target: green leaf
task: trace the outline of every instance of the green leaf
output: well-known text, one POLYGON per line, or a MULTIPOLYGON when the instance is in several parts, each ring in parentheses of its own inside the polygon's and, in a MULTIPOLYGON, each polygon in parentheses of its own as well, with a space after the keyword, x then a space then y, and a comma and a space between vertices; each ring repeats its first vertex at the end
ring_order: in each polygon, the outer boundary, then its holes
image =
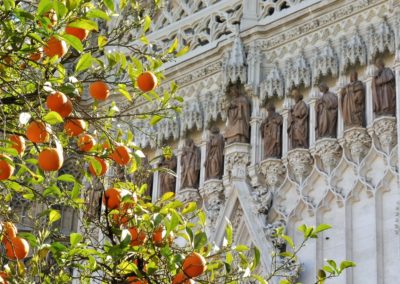
POLYGON ((331 274, 334 274, 335 273, 334 269, 330 266, 323 266, 323 270, 331 274))
POLYGON ((315 234, 319 234, 318 233, 329 229, 333 227, 332 226, 328 224, 322 224, 318 225, 314 231, 315 234))
POLYGON ((140 41, 142 41, 145 45, 149 45, 150 43, 147 37, 143 35, 144 36, 140 37, 140 41))
POLYGON ((288 236, 286 235, 282 235, 281 238, 285 240, 288 245, 292 248, 294 248, 294 243, 292 239, 288 236))
POLYGON ((79 38, 76 37, 72 35, 66 34, 65 33, 62 37, 66 42, 79 52, 81 52, 83 51, 83 47, 82 43, 79 38))
POLYGON ((90 20, 84 19, 80 19, 75 21, 74 22, 69 24, 69 26, 83 29, 91 31, 94 30, 94 31, 98 31, 98 24, 95 22, 90 20))
POLYGON ((106 45, 108 41, 106 37, 101 35, 99 35, 98 38, 98 47, 101 49, 106 45))
POLYGON ((198 250, 207 244, 208 240, 207 241, 207 236, 205 232, 200 232, 202 231, 198 232, 197 232, 194 239, 194 246, 195 250, 198 250))
POLYGON ((179 43, 177 38, 176 37, 172 44, 168 50, 168 53, 173 53, 177 48, 179 43))
POLYGON ((281 279, 283 280, 280 280, 279 284, 291 284, 291 282, 290 281, 286 279, 281 279))
POLYGON ((340 272, 344 270, 345 269, 352 267, 355 267, 356 265, 355 263, 351 261, 345 260, 344 262, 343 260, 340 264, 340 272))
POLYGON ((252 275, 252 277, 256 279, 260 284, 268 284, 268 282, 262 277, 258 275, 252 275))
POLYGON ((57 210, 52 209, 51 211, 50 209, 49 216, 49 224, 51 224, 60 219, 61 217, 61 215, 59 211, 57 210))
POLYGON ((43 192, 43 196, 46 197, 50 196, 59 197, 63 194, 62 193, 59 187, 54 184, 46 188, 43 192))
POLYGON ((58 19, 63 19, 67 13, 68 11, 67 7, 60 1, 55 1, 53 5, 55 11, 57 15, 58 19))
POLYGON ((151 19, 149 15, 146 15, 144 19, 143 30, 145 32, 147 32, 149 29, 151 25, 151 19))
POLYGON ((189 202, 186 206, 182 211, 182 214, 187 214, 192 212, 196 210, 197 206, 197 203, 195 202, 189 202))
POLYGON ((174 195, 174 192, 168 192, 164 194, 161 199, 162 201, 166 201, 169 200, 174 197, 175 193, 174 195))
POLYGON ((253 271, 257 268, 260 263, 260 255, 261 257, 260 250, 256 247, 253 248, 254 252, 254 261, 252 265, 251 270, 253 271))
POLYGON ((76 179, 70 174, 64 174, 62 175, 58 177, 57 176, 57 180, 67 182, 76 182, 76 179))
POLYGON ((70 241, 71 247, 75 247, 83 238, 81 234, 77 233, 71 233, 70 236, 70 241))
POLYGON ((4 0, 4 6, 6 11, 9 11, 15 8, 15 4, 14 0, 4 0))
POLYGON ((110 18, 107 14, 107 13, 99 9, 91 9, 87 14, 86 12, 86 17, 91 18, 96 18, 103 19, 107 21, 111 20, 110 19, 110 18))
POLYGON ((155 115, 151 118, 150 122, 150 126, 151 124, 152 126, 156 124, 164 118, 165 117, 163 117, 159 115, 155 115))
POLYGON ((230 246, 232 244, 233 240, 233 231, 232 226, 229 220, 227 218, 226 221, 227 223, 225 231, 226 233, 227 242, 227 246, 230 246))
POLYGON ((126 87, 127 86, 123 84, 119 84, 118 87, 119 87, 118 91, 130 102, 132 101, 132 98, 126 87))
POLYGON ((183 47, 180 51, 177 52, 175 56, 178 57, 182 56, 187 53, 190 49, 189 46, 187 46, 183 47))
POLYGON ((114 12, 114 1, 112 0, 104 0, 104 3, 109 10, 113 12, 114 12))
POLYGON ((247 251, 250 249, 245 245, 237 245, 234 249, 238 252, 242 252, 247 251))
POLYGON ((41 0, 39 3, 38 8, 36 14, 41 16, 42 15, 47 12, 52 8, 53 4, 51 0, 41 0))
POLYGON ((196 215, 198 216, 200 225, 204 226, 206 222, 206 213, 205 215, 204 211, 198 211, 200 212, 196 215))
POLYGON ((66 0, 66 5, 69 11, 73 10, 78 7, 78 6, 81 1, 79 0, 66 0))
POLYGON ((75 66, 75 71, 76 73, 81 72, 87 69, 92 66, 92 61, 93 59, 90 53, 86 53, 82 55, 77 63, 76 68, 75 66))
POLYGON ((63 123, 63 119, 59 113, 52 111, 48 112, 43 118, 44 121, 52 125, 58 124, 59 123, 63 123))

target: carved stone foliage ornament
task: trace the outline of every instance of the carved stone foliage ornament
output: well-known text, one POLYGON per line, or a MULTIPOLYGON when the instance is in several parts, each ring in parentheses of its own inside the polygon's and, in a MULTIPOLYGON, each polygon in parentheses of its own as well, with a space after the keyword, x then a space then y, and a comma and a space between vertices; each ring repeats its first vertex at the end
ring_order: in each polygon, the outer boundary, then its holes
POLYGON ((224 178, 233 179, 231 178, 241 179, 245 179, 247 175, 247 167, 250 162, 250 153, 248 144, 239 143, 235 143, 225 147, 225 153, 224 178))
POLYGON ((204 187, 200 189, 200 194, 203 200, 204 208, 205 208, 208 221, 208 228, 211 233, 214 233, 216 229, 215 225, 217 221, 221 208, 224 206, 225 200, 223 189, 223 184, 221 180, 210 179, 204 183, 204 187))
POLYGON ((302 185, 304 181, 309 175, 311 173, 314 161, 309 151, 305 149, 295 149, 288 152, 287 158, 288 162, 288 171, 290 178, 300 185, 302 185))
POLYGON ((358 62, 363 66, 367 64, 367 51, 365 43, 363 39, 358 30, 356 32, 353 36, 352 35, 348 41, 344 36, 341 40, 341 47, 340 56, 341 62, 340 67, 342 72, 346 70, 349 66, 355 66, 358 62))
POLYGON ((203 126, 203 112, 201 104, 197 99, 192 99, 185 102, 181 116, 181 124, 180 131, 181 136, 183 136, 190 130, 194 129, 201 130, 203 126))
POLYGON ((316 142, 315 155, 317 164, 320 170, 324 171, 325 173, 330 174, 334 168, 338 165, 342 155, 342 149, 336 139, 328 138, 324 138, 316 142))
POLYGON ((262 82, 260 85, 260 97, 262 101, 264 101, 268 98, 275 96, 279 98, 283 98, 284 96, 284 81, 281 73, 277 65, 274 65, 274 66, 268 73, 266 77, 262 82))
POLYGON ((377 25, 373 25, 369 26, 368 31, 368 49, 370 56, 371 61, 379 53, 383 53, 388 49, 391 53, 395 53, 395 39, 393 31, 386 20, 385 18, 382 22, 377 25))
POLYGON ((207 128, 209 126, 211 122, 216 121, 220 118, 224 121, 226 120, 226 112, 225 105, 226 103, 225 98, 225 94, 222 92, 210 92, 205 95, 206 99, 203 105, 204 109, 204 123, 207 128))
POLYGON ((267 160, 263 160, 260 164, 259 170, 259 174, 263 177, 266 186, 271 189, 274 190, 280 187, 280 186, 283 182, 285 178, 286 173, 286 169, 281 160, 282 159, 265 159, 267 160))
POLYGON ((311 84, 311 69, 309 63, 302 53, 299 57, 295 58, 289 59, 286 64, 286 68, 285 77, 287 81, 285 85, 286 86, 286 90, 290 90, 291 88, 300 86, 302 83, 305 87, 309 87, 311 84))
POLYGON ((197 202, 201 199, 198 189, 189 188, 185 188, 185 189, 180 190, 177 195, 177 199, 178 199, 183 203, 193 202, 197 202))
POLYGON ((314 74, 313 79, 313 83, 316 84, 320 78, 320 77, 330 75, 334 77, 338 77, 339 65, 338 58, 330 42, 330 43, 321 49, 316 49, 316 55, 312 62, 313 72, 314 74))
POLYGON ((365 128, 358 127, 354 127, 349 129, 344 132, 344 145, 345 153, 348 159, 358 164, 361 162, 368 152, 371 146, 371 138, 365 128))
POLYGON ((392 117, 382 117, 374 121, 373 127, 375 138, 376 144, 375 142, 375 146, 386 154, 389 155, 397 143, 397 134, 396 119, 392 117))
POLYGON ((252 198, 254 202, 254 212, 257 214, 262 214, 266 216, 268 213, 272 205, 272 195, 271 191, 263 187, 260 187, 256 188, 252 195, 252 198))

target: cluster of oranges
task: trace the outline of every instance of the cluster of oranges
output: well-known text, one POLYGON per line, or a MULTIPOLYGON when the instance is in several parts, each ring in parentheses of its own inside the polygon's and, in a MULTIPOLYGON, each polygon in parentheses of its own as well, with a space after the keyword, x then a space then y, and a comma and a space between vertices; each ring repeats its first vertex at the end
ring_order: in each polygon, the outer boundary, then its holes
MULTIPOLYGON (((136 195, 117 188, 110 188, 105 191, 103 198, 103 204, 111 211, 117 211, 118 213, 111 216, 112 225, 121 226, 127 226, 131 238, 130 243, 131 246, 143 246, 148 239, 148 233, 145 231, 133 226, 128 226, 129 222, 132 217, 133 219, 133 208, 137 203, 138 199, 136 195)), ((184 259, 182 268, 173 278, 172 284, 190 284, 194 283, 193 279, 203 274, 206 270, 206 261, 203 256, 195 252, 193 252, 184 259)), ((151 236, 151 240, 154 245, 158 247, 161 247, 167 244, 171 246, 174 236, 172 232, 168 235, 164 227, 160 225, 153 230, 151 236)), ((147 280, 140 279, 135 276, 128 277, 128 283, 133 284, 147 284, 147 280)))

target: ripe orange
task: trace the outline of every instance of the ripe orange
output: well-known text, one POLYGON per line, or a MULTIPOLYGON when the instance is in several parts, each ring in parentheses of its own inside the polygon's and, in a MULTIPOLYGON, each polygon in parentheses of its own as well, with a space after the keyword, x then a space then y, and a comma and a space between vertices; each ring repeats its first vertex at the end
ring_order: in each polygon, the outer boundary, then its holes
POLYGON ((152 90, 156 87, 158 82, 157 79, 157 78, 152 72, 146 71, 139 75, 137 79, 137 84, 139 88, 142 92, 147 92, 152 90))
POLYGON ((66 95, 61 92, 55 91, 57 92, 54 92, 47 97, 46 102, 47 107, 52 111, 60 112, 60 111, 67 102, 68 98, 66 95))
POLYGON ((0 274, 1 279, 3 279, 3 281, 2 283, 0 279, 0 283, 8 284, 7 280, 10 278, 10 275, 4 271, 1 271, 0 274))
POLYGON ((67 134, 68 135, 72 137, 73 136, 77 136, 81 134, 85 131, 86 127, 86 126, 85 122, 81 119, 69 119, 64 125, 64 129, 67 134))
POLYGON ((82 41, 86 39, 89 34, 89 31, 84 29, 68 26, 67 26, 65 30, 65 33, 71 35, 75 36, 76 37, 82 41))
POLYGON ((183 267, 182 268, 184 273, 191 278, 197 277, 198 276, 202 274, 206 271, 206 261, 203 256, 195 252, 192 253, 186 257, 183 263, 183 267))
POLYGON ((166 230, 161 226, 160 226, 154 230, 152 237, 153 242, 155 246, 162 246, 166 243, 165 241, 166 237, 169 244, 171 245, 173 238, 173 234, 174 233, 170 232, 167 238, 166 234, 166 230))
POLYGON ((82 134, 79 138, 77 143, 80 150, 86 152, 90 151, 92 149, 96 142, 92 135, 86 134, 82 134))
POLYGON ((103 200, 103 204, 105 204, 108 209, 115 209, 119 208, 121 201, 122 197, 121 196, 121 192, 119 189, 115 188, 108 188, 104 193, 103 200))
POLYGON ((14 171, 14 166, 10 164, 8 160, 11 160, 8 156, 0 154, 0 180, 4 180, 9 179, 12 175, 14 171))
POLYGON ((57 111, 63 118, 67 117, 71 114, 73 110, 73 106, 71 101, 67 98, 67 102, 61 107, 59 111, 57 111))
POLYGON ((146 233, 143 231, 137 231, 139 230, 135 227, 133 227, 129 229, 128 230, 131 236, 131 240, 130 245, 132 246, 136 246, 143 245, 146 240, 146 233))
POLYGON ((98 173, 97 174, 94 167, 91 162, 89 165, 89 171, 92 175, 97 176, 102 176, 107 172, 108 168, 108 164, 104 159, 97 157, 94 158, 101 164, 101 171, 98 173))
POLYGON ((49 57, 53 57, 57 55, 60 58, 64 56, 67 52, 68 50, 67 45, 65 41, 56 39, 55 37, 51 37, 47 43, 44 47, 44 53, 49 57))
POLYGON ((21 136, 17 135, 11 135, 9 138, 12 143, 11 147, 17 150, 18 154, 21 155, 24 153, 26 147, 25 144, 25 138, 21 136))
POLYGON ((123 145, 119 145, 121 146, 117 146, 113 152, 111 153, 110 158, 120 165, 125 165, 129 163, 131 157, 130 154, 130 149, 123 145))
POLYGON ((30 60, 35 61, 39 61, 42 57, 43 55, 41 51, 37 51, 39 52, 32 53, 29 57, 30 60))
POLYGON ((45 171, 56 171, 60 169, 62 167, 63 163, 63 157, 61 153, 55 148, 48 148, 39 153, 38 162, 39 168, 40 168, 45 171))
POLYGON ((195 282, 192 280, 181 271, 182 272, 180 272, 174 276, 172 283, 173 284, 191 284, 195 282))
POLYGON ((3 225, 3 233, 4 237, 2 241, 4 243, 8 241, 10 239, 15 238, 17 233, 17 229, 15 225, 11 222, 5 222, 1 225, 3 225))
POLYGON ((23 259, 27 257, 29 253, 29 243, 24 239, 19 237, 15 237, 5 244, 6 254, 9 259, 13 260, 17 259, 19 260, 23 259))
POLYGON ((26 135, 28 139, 32 142, 37 143, 41 143, 48 142, 50 137, 50 136, 46 129, 46 125, 43 122, 39 121, 32 121, 28 126, 26 131, 26 135))
POLYGON ((107 99, 110 93, 108 85, 105 82, 101 81, 98 81, 91 83, 89 87, 89 95, 95 99, 101 101, 103 101, 107 99))

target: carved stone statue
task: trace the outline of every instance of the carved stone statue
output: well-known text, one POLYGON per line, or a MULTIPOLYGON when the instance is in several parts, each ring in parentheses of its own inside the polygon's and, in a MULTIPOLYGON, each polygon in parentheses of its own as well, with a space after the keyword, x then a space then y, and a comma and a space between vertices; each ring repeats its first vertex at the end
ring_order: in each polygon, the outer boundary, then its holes
MULTIPOLYGON (((163 171, 162 173, 161 171, 159 176, 160 182, 160 196, 168 192, 175 192, 176 182, 176 178, 172 174, 163 171)), ((163 156, 162 160, 159 166, 161 168, 163 168, 171 171, 176 172, 177 163, 177 159, 174 155, 169 159, 168 159, 163 156)))
POLYGON ((294 106, 289 113, 288 122, 288 132, 289 138, 291 142, 291 149, 300 148, 308 148, 308 109, 306 105, 303 100, 303 95, 296 89, 292 91, 292 95, 296 102, 294 106))
POLYGON ((242 94, 241 89, 242 87, 239 81, 238 83, 228 85, 228 90, 229 94, 232 98, 227 110, 227 115, 228 117, 226 131, 224 136, 226 140, 227 144, 231 144, 235 142, 245 143, 249 143, 249 134, 250 108, 250 104, 246 97, 242 94))
POLYGON ((382 59, 378 58, 375 62, 375 66, 379 68, 372 81, 372 87, 373 105, 375 114, 379 116, 382 115, 395 115, 396 107, 396 101, 395 78, 395 74, 390 68, 386 68, 382 59))
POLYGON ((363 126, 364 120, 365 98, 365 90, 364 85, 362 81, 358 80, 358 75, 355 70, 351 72, 350 79, 350 83, 341 89, 341 111, 343 116, 344 126, 347 128, 353 126, 363 126))
POLYGON ((223 165, 224 161, 223 159, 224 147, 225 143, 224 138, 217 127, 213 126, 211 129, 211 133, 209 141, 207 144, 205 167, 205 180, 214 179, 218 179, 222 178, 223 172, 223 165))
POLYGON ((260 128, 261 130, 261 135, 264 140, 264 158, 274 157, 278 158, 281 157, 282 151, 281 152, 282 146, 281 148, 282 136, 282 128, 283 120, 282 116, 275 111, 275 106, 272 104, 268 104, 267 111, 268 109, 268 115, 266 119, 262 123, 260 128))
POLYGON ((182 169, 181 174, 181 188, 196 188, 198 187, 200 168, 200 149, 196 146, 191 138, 187 138, 185 142, 185 146, 183 148, 181 159, 181 165, 182 169))
POLYGON ((316 116, 316 134, 318 138, 327 137, 336 137, 337 127, 338 105, 338 100, 337 96, 333 93, 329 91, 329 88, 326 83, 321 83, 319 86, 319 90, 323 93, 322 97, 318 99, 315 106, 316 116))

